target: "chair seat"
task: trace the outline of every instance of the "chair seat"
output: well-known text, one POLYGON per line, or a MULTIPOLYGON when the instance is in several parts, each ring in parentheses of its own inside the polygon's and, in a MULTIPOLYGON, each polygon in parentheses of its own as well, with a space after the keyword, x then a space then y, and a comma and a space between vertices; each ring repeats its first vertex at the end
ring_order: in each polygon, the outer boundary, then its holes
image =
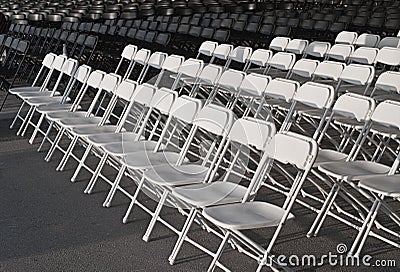
POLYGON ((80 126, 72 128, 73 133, 82 137, 86 137, 100 135, 112 137, 116 134, 115 132, 117 128, 117 126, 108 125, 102 126, 92 125, 94 126, 80 126))
POLYGON ((236 183, 228 182, 216 181, 216 182, 196 184, 194 185, 190 185, 174 188, 171 193, 176 196, 180 199, 187 203, 197 207, 204 207, 212 205, 216 205, 239 202, 242 200, 246 192, 247 188, 236 183))
POLYGON ((24 87, 10 88, 9 93, 16 95, 20 93, 37 92, 39 92, 41 88, 42 87, 37 86, 33 87, 32 86, 28 86, 24 87))
POLYGON ((60 96, 50 96, 48 97, 36 97, 27 99, 25 102, 32 106, 46 105, 51 104, 59 104, 62 102, 63 98, 60 96))
POLYGON ((359 129, 360 129, 364 126, 364 122, 357 121, 356 119, 350 119, 347 117, 337 117, 337 115, 334 119, 334 123, 344 126, 349 127, 353 127, 359 129))
POLYGON ((373 162, 365 161, 353 161, 349 162, 340 162, 328 163, 318 166, 319 170, 335 178, 338 178, 347 181, 353 181, 358 180, 363 177, 371 176, 384 175, 388 173, 390 169, 388 166, 373 162))
POLYGON ((53 92, 49 91, 45 90, 47 91, 36 92, 32 91, 26 92, 21 92, 17 94, 20 98, 24 99, 28 99, 40 97, 50 97, 52 93, 53 92))
POLYGON ((153 141, 142 141, 132 142, 134 141, 122 142, 123 141, 120 142, 105 144, 102 146, 103 150, 104 150, 110 154, 116 156, 122 156, 126 154, 137 152, 141 151, 148 150, 150 151, 155 149, 157 142, 153 141))
POLYGON ((313 165, 313 167, 316 167, 325 163, 335 162, 339 161, 343 161, 346 160, 347 156, 346 154, 335 150, 325 149, 320 149, 317 156, 315 161, 313 165))
POLYGON ((121 163, 132 169, 136 169, 141 170, 151 168, 155 166, 164 165, 166 164, 175 165, 179 157, 179 153, 172 152, 168 152, 160 151, 162 152, 144 151, 138 151, 140 152, 131 153, 126 155, 121 158, 121 163))
POLYGON ((387 94, 377 95, 373 97, 376 100, 380 102, 382 101, 389 100, 400 101, 400 94, 396 93, 392 93, 394 94, 387 94))
POLYGON ((78 111, 74 112, 51 112, 47 114, 47 118, 52 121, 68 118, 83 118, 87 113, 88 112, 81 111, 78 111))
POLYGON ((400 130, 398 127, 385 125, 380 124, 376 123, 373 123, 370 130, 372 131, 370 132, 378 133, 384 136, 396 139, 400 137, 400 130))
POLYGON ((40 113, 60 112, 66 112, 70 110, 71 108, 71 104, 61 104, 57 103, 55 104, 45 105, 41 105, 36 108, 36 110, 40 113))
POLYGON ((361 179, 359 183, 359 187, 375 192, 379 194, 383 194, 384 196, 398 198, 396 197, 400 197, 400 175, 390 175, 386 176, 374 177, 363 179, 361 179))
POLYGON ((192 164, 185 165, 181 165, 177 166, 173 165, 167 165, 159 166, 145 172, 143 176, 149 181, 158 185, 163 186, 177 186, 190 184, 203 182, 206 177, 209 168, 204 166, 192 164))
MULTIPOLYGON (((266 227, 272 227, 277 226, 285 213, 285 209, 269 203, 256 201, 258 202, 237 203, 218 206, 205 208, 202 213, 205 218, 216 225, 228 229, 238 230, 251 229, 266 227)), ((288 218, 295 218, 291 213, 288 218)))
POLYGON ((96 125, 100 122, 101 118, 102 117, 82 117, 80 118, 70 118, 60 119, 59 122, 62 126, 71 128, 72 127, 87 126, 91 126, 96 125))
MULTIPOLYGON (((91 143, 95 145, 100 146, 108 144, 117 143, 123 144, 135 141, 137 137, 137 134, 132 132, 125 132, 124 130, 121 132, 117 133, 109 133, 106 131, 107 127, 113 127, 115 132, 115 131, 117 127, 115 126, 103 126, 104 131, 102 133, 101 127, 93 128, 93 131, 98 131, 96 134, 92 133, 91 134, 87 136, 87 140, 91 143)), ((86 130, 90 131, 90 127, 85 127, 87 128, 76 128, 76 130, 84 131, 86 130)))
MULTIPOLYGON (((317 109, 313 108, 315 109, 301 110, 303 109, 298 110, 298 112, 305 116, 316 119, 318 119, 322 118, 323 115, 326 110, 327 109, 317 109)), ((327 115, 326 119, 328 119, 330 114, 331 114, 331 109, 328 109, 327 115)))

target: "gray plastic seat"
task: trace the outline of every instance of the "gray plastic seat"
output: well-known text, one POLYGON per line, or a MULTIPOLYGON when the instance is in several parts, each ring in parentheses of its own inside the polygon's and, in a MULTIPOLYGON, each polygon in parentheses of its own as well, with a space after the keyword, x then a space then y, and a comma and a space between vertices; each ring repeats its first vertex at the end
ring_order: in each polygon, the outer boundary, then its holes
POLYGON ((359 184, 359 187, 363 188, 376 193, 381 194, 387 197, 391 197, 396 198, 400 197, 400 175, 389 175, 387 176, 371 177, 360 180, 359 184))

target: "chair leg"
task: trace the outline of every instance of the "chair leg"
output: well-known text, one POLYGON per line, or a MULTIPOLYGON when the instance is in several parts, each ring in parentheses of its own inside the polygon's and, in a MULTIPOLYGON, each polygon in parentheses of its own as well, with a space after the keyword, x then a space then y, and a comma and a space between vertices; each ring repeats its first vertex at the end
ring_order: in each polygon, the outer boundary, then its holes
POLYGON ((123 165, 120 170, 105 200, 103 204, 103 207, 110 207, 111 203, 112 200, 115 194, 119 184, 127 167, 125 166, 127 165, 123 165))
POLYGON ((353 244, 348 254, 350 256, 354 256, 352 255, 358 256, 364 244, 367 237, 368 237, 369 233, 377 214, 379 208, 381 203, 379 199, 375 199, 375 200, 366 218, 365 219, 363 224, 359 231, 359 232, 353 243, 353 244), (358 248, 354 255, 354 252, 357 247, 358 244, 358 248), (361 238, 361 243, 360 241, 361 238))
POLYGON ((336 183, 335 183, 332 188, 325 201, 322 207, 312 225, 308 233, 307 232, 307 237, 316 236, 329 210, 333 203, 340 188, 336 183))
POLYGON ((82 157, 73 175, 70 180, 72 181, 70 182, 75 182, 76 178, 80 171, 80 170, 84 164, 85 161, 92 147, 92 144, 89 144, 86 149, 85 152, 82 157))
POLYGON ((131 212, 136 202, 137 197, 140 192, 146 178, 142 177, 139 183, 134 195, 128 208, 126 212, 124 217, 123 218, 123 222, 124 224, 128 222, 128 219, 131 212))
POLYGON ((218 261, 220 257, 221 256, 225 246, 229 238, 231 232, 227 231, 216 253, 215 254, 213 259, 207 271, 208 272, 213 272, 218 261))
POLYGON ((178 253, 179 253, 180 249, 181 248, 189 230, 194 220, 197 213, 197 211, 195 208, 191 208, 187 219, 180 233, 177 241, 168 259, 170 264, 172 265, 174 264, 178 253))
POLYGON ((98 165, 89 182, 86 188, 85 189, 84 193, 91 194, 92 191, 95 185, 103 167, 108 157, 108 153, 104 153, 98 165))
POLYGON ((20 114, 24 105, 25 105, 25 101, 24 103, 23 101, 17 113, 12 122, 10 126, 10 129, 14 129, 13 128, 16 122, 20 116, 20 114))
POLYGON ((31 118, 30 117, 32 113, 32 111, 34 107, 32 106, 30 106, 30 108, 27 113, 25 117, 24 119, 23 117, 22 123, 19 129, 16 134, 17 136, 21 135, 22 137, 21 133, 23 132, 25 125, 26 127, 26 121, 31 118))
POLYGON ((161 197, 154 213, 146 231, 143 237, 141 238, 146 242, 148 242, 149 238, 154 227, 156 223, 163 206, 168 195, 169 194, 167 190, 165 188, 164 191, 161 197))
POLYGON ((49 162, 51 158, 61 139, 65 130, 65 128, 61 128, 53 142, 53 143, 45 157, 45 161, 48 162, 49 162))
POLYGON ((48 138, 50 132, 53 126, 54 123, 55 122, 51 121, 47 130, 41 142, 40 146, 39 146, 37 151, 40 152, 43 146, 43 145, 48 138))
POLYGON ((59 164, 56 169, 56 171, 63 171, 64 168, 69 158, 72 153, 75 146, 78 140, 78 136, 76 134, 73 139, 65 152, 65 153, 63 157, 59 163, 59 164))
POLYGON ((34 130, 29 141, 30 144, 33 144, 35 138, 40 128, 42 122, 43 122, 45 115, 46 114, 42 113, 39 120, 38 119, 38 123, 34 126, 34 130))

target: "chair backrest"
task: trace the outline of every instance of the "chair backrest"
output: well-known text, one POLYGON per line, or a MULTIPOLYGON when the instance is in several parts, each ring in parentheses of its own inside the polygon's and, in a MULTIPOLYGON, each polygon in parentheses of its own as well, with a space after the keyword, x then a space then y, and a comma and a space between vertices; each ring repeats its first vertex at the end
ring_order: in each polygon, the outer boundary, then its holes
POLYGON ((346 117, 358 120, 359 121, 365 121, 370 119, 375 108, 375 102, 372 98, 352 93, 347 93, 338 97, 333 107, 332 112, 335 114, 346 117))
POLYGON ((154 94, 151 100, 150 105, 151 107, 156 109, 163 114, 168 114, 170 111, 177 97, 177 92, 171 90, 163 87, 164 88, 157 89, 154 94))
POLYGON ((100 70, 95 70, 90 74, 88 79, 87 81, 87 85, 93 88, 98 88, 100 85, 103 79, 106 74, 106 73, 100 70))
POLYGON ((303 54, 307 47, 309 43, 308 40, 298 39, 294 39, 290 40, 285 49, 286 52, 297 54, 303 54))
POLYGON ((231 60, 242 63, 246 63, 248 61, 252 54, 252 49, 251 47, 239 46, 235 48, 234 49, 230 54, 229 57, 230 61, 231 60))
POLYGON ((170 112, 170 116, 172 116, 185 122, 186 123, 191 124, 194 120, 201 109, 203 105, 201 101, 201 100, 184 95, 182 95, 175 100, 174 104, 173 104, 170 112))
POLYGON ((250 58, 250 62, 255 65, 262 67, 266 67, 267 65, 267 64, 273 55, 273 53, 271 50, 261 49, 256 49, 252 54, 250 58))
POLYGON ((80 82, 82 83, 86 83, 92 71, 92 68, 90 66, 86 65, 80 65, 74 75, 74 78, 80 82))
POLYGON ((221 86, 231 90, 237 91, 239 87, 246 75, 246 73, 237 70, 231 69, 229 69, 224 72, 223 73, 220 78, 217 86, 221 86))
POLYGON ((399 48, 400 46, 400 37, 385 37, 379 42, 378 47, 380 49, 384 47, 388 47, 399 48))
POLYGON ((53 63, 53 62, 57 56, 57 55, 53 53, 50 53, 46 54, 46 55, 42 61, 42 66, 46 67, 50 69, 53 63))
POLYGON ((311 43, 310 43, 308 47, 306 48, 305 55, 308 55, 321 58, 325 57, 325 56, 330 49, 331 48, 331 44, 327 42, 321 42, 315 41, 311 43))
POLYGON ((268 64, 272 67, 281 70, 286 71, 290 70, 293 66, 296 60, 296 58, 295 54, 291 53, 283 52, 278 52, 271 58, 268 64))
POLYGON ((364 47, 359 47, 361 48, 357 48, 350 57, 351 62, 357 62, 355 63, 365 64, 369 65, 374 64, 379 51, 380 50, 376 48, 364 47))
POLYGON ((380 63, 392 66, 400 66, 400 48, 384 47, 379 50, 379 51, 375 61, 376 63, 380 63))
POLYGON ((204 129, 209 132, 215 135, 223 136, 227 136, 233 124, 234 120, 234 113, 230 110, 224 107, 212 104, 208 104, 201 109, 198 113, 193 122, 193 124, 204 129))
POLYGON ((190 58, 191 59, 187 59, 180 67, 178 71, 178 73, 180 73, 186 76, 192 77, 193 78, 197 78, 203 68, 204 64, 204 63, 202 60, 190 58))
POLYGON ((314 162, 318 152, 318 146, 315 140, 309 137, 298 134, 291 132, 286 131, 275 134, 265 150, 271 159, 272 158, 284 164, 290 164, 294 165, 298 168, 303 170, 307 170, 311 168, 314 162))
POLYGON ((108 73, 110 74, 106 74, 100 84, 99 89, 103 90, 109 93, 111 93, 115 91, 121 80, 121 76, 113 73, 108 73))
POLYGON ((145 83, 137 86, 131 98, 134 102, 140 104, 144 106, 149 107, 155 92, 156 92, 156 87, 153 86, 145 83))
POLYGON ((117 87, 114 92, 114 93, 118 98, 126 101, 130 101, 136 89, 137 85, 137 84, 135 81, 128 79, 124 80, 117 86, 117 87))
POLYGON ((148 65, 154 68, 158 69, 162 69, 162 67, 168 55, 166 54, 168 53, 160 52, 154 52, 150 57, 148 61, 148 65))
POLYGON ((301 86, 300 86, 294 96, 294 100, 315 108, 323 109, 324 108, 330 108, 334 100, 335 96, 335 92, 334 87, 329 85, 312 82, 307 82, 301 86))
POLYGON ((370 47, 374 48, 377 47, 381 39, 379 35, 366 33, 364 33, 359 36, 354 44, 357 46, 364 47, 370 47))
POLYGON ((64 63, 67 59, 67 57, 62 55, 57 55, 52 64, 52 69, 59 71, 63 70, 62 69, 62 67, 64 63))
POLYGON ((150 57, 151 53, 152 52, 148 49, 145 49, 143 48, 139 50, 134 57, 134 60, 135 62, 140 64, 143 65, 147 64, 148 61, 150 57))
POLYGON ((270 42, 269 49, 279 51, 285 51, 286 48, 289 43, 290 39, 289 37, 276 37, 270 42))
POLYGON ((215 57, 219 59, 227 60, 233 49, 233 45, 227 44, 219 44, 215 49, 213 53, 213 57, 215 57))
POLYGON ((251 95, 252 96, 261 97, 265 91, 266 88, 270 81, 272 80, 270 76, 260 74, 252 73, 247 75, 246 75, 239 87, 239 91, 240 90, 246 91, 246 93, 251 95))
POLYGON ((302 77, 311 78, 315 71, 317 67, 320 63, 321 62, 317 60, 305 59, 299 59, 294 65, 291 71, 294 74, 298 75, 302 77))
POLYGON ((177 73, 180 67, 183 63, 184 62, 184 58, 183 56, 175 55, 169 55, 165 60, 163 64, 162 69, 165 70, 175 73, 177 73))
POLYGON ((221 75, 223 70, 221 66, 210 64, 209 64, 204 67, 199 76, 199 77, 201 80, 201 81, 211 85, 215 85, 218 81, 221 75))
POLYGON ((288 102, 290 102, 294 96, 294 95, 299 87, 299 82, 291 80, 279 78, 274 78, 276 79, 271 80, 267 86, 265 90, 265 93, 267 96, 279 99, 282 99, 288 102))
POLYGON ((392 126, 398 128, 400 131, 400 102, 398 101, 387 100, 378 104, 372 115, 371 120, 387 126, 392 126))
POLYGON ((72 58, 68 58, 70 59, 65 60, 62 66, 61 71, 64 74, 69 76, 73 76, 79 64, 80 63, 76 60, 72 58))
POLYGON ((244 117, 235 121, 229 133, 228 137, 229 141, 233 141, 245 145, 252 146, 259 150, 263 151, 272 137, 276 133, 276 129, 274 124, 270 122, 263 120, 258 119, 251 117, 244 117))
POLYGON ((200 55, 201 54, 211 57, 214 52, 215 48, 217 48, 218 44, 217 42, 209 41, 204 41, 200 46, 198 51, 200 55))
POLYGON ((326 79, 330 79, 336 81, 338 81, 341 74, 346 66, 344 63, 337 62, 331 61, 324 61, 319 64, 314 72, 314 76, 317 76, 326 79))
POLYGON ((375 69, 373 66, 356 64, 351 64, 347 66, 346 66, 343 71, 339 78, 341 81, 355 85, 367 85, 371 83, 374 78, 375 73, 375 69))
POLYGON ((343 44, 337 44, 333 45, 327 54, 328 58, 332 58, 333 59, 342 61, 346 61, 349 56, 351 56, 354 51, 354 47, 353 45, 343 44))
POLYGON ((355 43, 358 37, 358 34, 355 32, 345 31, 343 31, 337 34, 335 41, 336 44, 346 44, 351 45, 355 43))
POLYGON ((396 92, 400 95, 400 72, 388 71, 383 73, 378 77, 378 78, 375 84, 375 88, 386 91, 391 92, 396 92))

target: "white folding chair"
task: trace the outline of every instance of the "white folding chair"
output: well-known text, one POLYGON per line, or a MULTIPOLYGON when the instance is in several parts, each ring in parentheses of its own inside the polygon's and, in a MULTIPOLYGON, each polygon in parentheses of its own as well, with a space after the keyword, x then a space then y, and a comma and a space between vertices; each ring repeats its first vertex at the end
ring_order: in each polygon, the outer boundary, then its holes
POLYGON ((284 72, 285 72, 285 77, 289 77, 290 71, 294 65, 296 60, 296 58, 295 54, 291 53, 283 52, 279 52, 274 55, 273 56, 268 63, 268 66, 265 72, 265 74, 271 75, 278 76, 284 72))
POLYGON ((362 33, 364 34, 359 35, 357 39, 354 44, 355 46, 362 47, 367 47, 374 48, 378 47, 378 45, 381 39, 379 35, 367 33, 362 33))
POLYGON ((303 79, 311 79, 317 67, 320 63, 321 62, 317 60, 305 59, 299 59, 294 65, 290 72, 289 76, 287 77, 292 80, 294 75, 301 77, 303 79))
POLYGON ((329 51, 331 47, 331 44, 328 42, 324 42, 314 41, 309 44, 305 51, 303 58, 310 56, 316 57, 322 59, 324 59, 326 55, 329 51))
POLYGON ((285 50, 291 39, 288 37, 276 37, 274 38, 273 38, 269 45, 269 49, 272 50, 274 50, 280 52, 285 51, 285 50))
POLYGON ((35 92, 19 93, 19 97, 23 99, 25 104, 29 105, 30 107, 27 113, 23 119, 20 127, 16 135, 24 136, 27 130, 29 125, 32 124, 31 121, 36 111, 36 107, 41 105, 54 104, 58 104, 66 102, 69 98, 68 99, 69 91, 69 87, 73 80, 73 76, 75 72, 78 67, 78 60, 72 59, 56 58, 53 64, 61 64, 59 65, 54 65, 54 70, 58 72, 58 76, 51 91, 43 90, 39 92, 35 92), (67 77, 67 82, 63 91, 64 92, 59 92, 59 87, 64 77, 67 77))
POLYGON ((356 41, 358 37, 358 34, 355 32, 345 31, 341 31, 343 32, 338 33, 335 39, 335 44, 342 44, 353 45, 356 41))
POLYGON ((379 76, 375 83, 373 90, 372 89, 371 95, 375 100, 379 101, 388 100, 392 100, 399 101, 400 99, 400 72, 388 71, 379 75, 379 76), (382 92, 378 93, 376 93, 376 92, 379 91, 383 91, 383 95, 382 92))
MULTIPOLYGON (((201 209, 210 206, 239 202, 246 198, 253 199, 270 165, 270 161, 268 156, 262 156, 266 146, 276 132, 273 123, 253 118, 246 117, 236 120, 228 135, 227 141, 217 163, 214 168, 208 180, 204 180, 202 183, 193 185, 174 186, 171 190, 173 197, 178 199, 190 208, 189 215, 181 231, 177 231, 179 236, 174 248, 169 258, 169 262, 173 264, 184 241, 188 241, 202 250, 211 255, 210 251, 199 245, 186 236, 191 226, 197 217, 201 216, 201 209), (250 149, 254 152, 260 153, 258 161, 257 168, 253 171, 251 176, 245 178, 240 167, 233 167, 238 163, 240 156, 247 158, 250 149), (224 156, 230 152, 233 152, 233 159, 229 161, 228 165, 222 166, 224 156), (216 173, 221 168, 227 172, 222 177, 216 178, 216 173), (240 184, 244 180, 251 179, 248 187, 240 184), (240 176, 240 181, 236 182, 236 176, 240 176)), ((159 175, 159 180, 165 179, 168 175, 159 175)), ((169 185, 167 180, 165 185, 169 185)), ((204 222, 200 220, 197 222, 204 222)))
POLYGON ((263 266, 268 264, 268 257, 279 235, 286 220, 294 217, 291 211, 293 205, 310 170, 318 151, 318 147, 315 141, 310 138, 290 132, 276 134, 266 149, 267 154, 276 161, 288 165, 293 165, 297 171, 296 179, 293 183, 290 191, 287 195, 285 202, 281 207, 267 202, 255 201, 248 202, 249 199, 243 199, 242 203, 238 203, 214 206, 203 209, 202 216, 213 224, 225 230, 224 236, 220 245, 207 271, 213 271, 222 253, 225 246, 229 239, 233 239, 237 243, 244 244, 252 254, 247 254, 259 262, 258 271, 260 271, 263 266), (246 230, 260 228, 277 227, 266 249, 254 241, 242 231, 246 230))
POLYGON ((348 59, 350 63, 356 63, 370 65, 374 65, 376 57, 377 57, 379 50, 380 49, 375 48, 365 47, 361 47, 356 49, 353 53, 348 59))
POLYGON ((193 79, 187 78, 183 79, 186 85, 192 86, 189 92, 189 96, 194 97, 199 95, 203 98, 207 98, 210 94, 211 89, 217 84, 222 74, 223 70, 221 66, 211 64, 207 64, 202 70, 200 74, 196 79, 192 78, 193 79))
POLYGON ((175 55, 169 55, 171 56, 167 56, 164 62, 161 67, 161 70, 156 78, 154 83, 150 82, 147 82, 157 87, 172 87, 175 81, 174 79, 177 76, 179 68, 181 67, 185 60, 183 56, 175 55))
POLYGON ((249 72, 261 70, 264 71, 265 67, 266 68, 269 61, 272 57, 274 53, 270 50, 262 49, 256 49, 252 54, 249 60, 249 64, 247 68, 246 72, 249 72), (256 68, 251 68, 252 65, 258 67, 256 68))
MULTIPOLYGON (((391 166, 386 165, 378 162, 374 155, 370 161, 360 160, 350 160, 355 158, 356 153, 353 154, 352 159, 350 156, 344 161, 327 162, 319 165, 317 169, 327 175, 334 184, 310 230, 308 235, 317 235, 330 209, 334 202, 339 191, 341 190, 343 181, 353 186, 353 188, 357 188, 354 183, 365 177, 376 177, 395 173, 399 167, 400 161, 400 156, 397 149, 396 157, 391 166)), ((371 118, 372 122, 368 130, 374 134, 380 134, 394 140, 400 136, 400 126, 399 119, 393 116, 400 114, 400 103, 393 101, 384 101, 377 106, 371 118)), ((371 199, 370 196, 364 194, 367 198, 371 199)), ((380 150, 380 144, 376 150, 380 150)))
POLYGON ((386 37, 382 39, 381 40, 378 45, 378 48, 381 49, 385 47, 399 48, 400 46, 400 37, 386 37))
POLYGON ((249 63, 249 60, 252 54, 253 50, 251 47, 241 46, 236 46, 230 54, 228 60, 223 68, 226 69, 233 63, 231 62, 238 63, 242 65, 243 65, 243 71, 246 71, 249 63))
POLYGON ((392 69, 400 67, 400 48, 384 47, 379 50, 379 51, 375 61, 376 64, 381 64, 389 66, 391 70, 392 69))
POLYGON ((114 72, 114 73, 119 74, 121 75, 123 79, 126 79, 130 74, 132 70, 134 61, 133 58, 134 58, 136 54, 138 49, 135 45, 130 44, 126 46, 125 46, 121 54, 119 62, 114 72), (125 72, 122 71, 124 67, 126 62, 128 62, 128 64, 125 70, 125 72))
MULTIPOLYGON (((70 103, 66 102, 62 103, 46 104, 40 105, 35 108, 36 112, 40 113, 41 115, 37 123, 35 124, 30 121, 34 128, 34 132, 33 132, 29 141, 32 144, 38 132, 39 132, 47 137, 47 133, 45 133, 39 129, 47 113, 63 112, 72 111, 76 108, 80 107, 79 103, 80 104, 83 98, 84 92, 84 86, 91 72, 91 67, 84 65, 80 65, 72 77, 70 84, 68 84, 64 97, 66 97, 72 92, 76 91, 74 102, 70 103)), ((41 147, 37 150, 40 151, 41 147)))
POLYGON ((215 49, 212 55, 212 57, 209 63, 218 64, 214 62, 217 60, 221 60, 220 61, 224 62, 224 67, 233 49, 233 45, 229 44, 219 44, 215 49))
POLYGON ((346 62, 348 58, 352 55, 354 51, 354 47, 353 45, 341 44, 334 44, 326 55, 326 59, 328 60, 330 59, 346 62))
POLYGON ((346 66, 344 63, 331 61, 323 61, 318 65, 313 74, 312 81, 320 81, 323 83, 329 83, 334 84, 338 82, 339 78, 343 71, 346 66))
POLYGON ((204 41, 200 46, 198 50, 198 53, 196 57, 198 59, 203 55, 209 57, 210 59, 213 55, 215 49, 217 48, 218 44, 217 42, 211 41, 204 41))
MULTIPOLYGON (((103 125, 107 120, 111 112, 115 105, 112 100, 114 91, 121 79, 121 76, 114 74, 105 74, 101 72, 95 71, 97 73, 92 73, 87 82, 87 86, 97 89, 96 95, 86 112, 68 112, 48 114, 47 117, 50 121, 55 121, 58 126, 60 126, 60 129, 49 150, 45 158, 45 161, 49 161, 56 149, 60 149, 64 154, 63 160, 69 152, 69 150, 64 151, 58 144, 66 131, 74 127, 84 126, 103 125), (101 116, 92 116, 95 107, 102 93, 105 93, 111 97, 107 103, 106 109, 101 116), (100 77, 101 81, 99 82, 100 77)), ((73 140, 68 147, 72 148, 75 144, 78 138, 75 136, 73 140)), ((112 132, 113 128, 109 131, 112 132)))
POLYGON ((294 39, 290 40, 286 47, 284 51, 298 55, 303 55, 305 51, 309 44, 308 40, 300 39, 294 39))
POLYGON ((350 64, 345 67, 343 71, 339 77, 339 81, 336 87, 336 91, 339 93, 348 92, 361 93, 365 96, 371 84, 374 79, 375 73, 375 67, 368 65, 354 64, 350 64))

